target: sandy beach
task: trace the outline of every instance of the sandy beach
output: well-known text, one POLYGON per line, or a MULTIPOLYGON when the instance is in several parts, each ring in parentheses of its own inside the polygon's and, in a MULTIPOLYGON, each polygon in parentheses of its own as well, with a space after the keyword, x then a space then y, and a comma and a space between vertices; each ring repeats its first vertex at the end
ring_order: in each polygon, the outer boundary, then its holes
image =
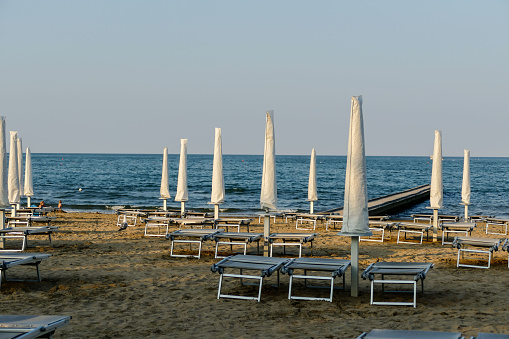
MULTIPOLYGON (((116 215, 93 213, 59 213, 55 225, 61 228, 54 238, 54 247, 49 247, 46 238, 34 238, 29 251, 51 253, 52 257, 41 264, 42 282, 3 282, 1 288, 2 314, 51 314, 72 316, 71 324, 57 330, 55 338, 139 338, 143 337, 164 338, 191 338, 206 337, 229 338, 262 338, 270 336, 280 338, 353 338, 374 328, 449 331, 457 331, 468 337, 482 332, 509 333, 509 306, 507 302, 509 274, 506 251, 495 251, 491 269, 456 268, 457 250, 448 245, 426 242, 421 245, 397 244, 394 232, 391 240, 383 243, 361 242, 360 262, 361 270, 376 261, 432 262, 435 266, 425 278, 425 293, 418 295, 417 308, 406 306, 373 306, 369 304, 369 281, 360 279, 360 297, 350 297, 350 269, 347 273, 347 291, 335 291, 333 302, 287 300, 289 276, 281 275, 281 287, 264 286, 261 301, 216 299, 219 275, 210 271, 211 265, 220 259, 214 259, 213 242, 205 243, 202 259, 170 257, 170 241, 154 237, 143 237, 143 226, 131 227, 124 231, 117 231, 116 215)), ((336 235, 337 231, 320 228, 313 246, 313 256, 327 258, 350 258, 350 239, 336 235)), ((236 280, 223 286, 228 292, 245 294, 254 291, 254 287, 241 285, 236 280)), ((32 277, 33 268, 18 268, 9 269, 10 277, 32 277)), ((271 230, 295 232, 295 225, 287 225, 278 220, 271 230)), ((483 223, 478 225, 472 236, 485 236, 483 223)), ((310 255, 310 249, 306 245, 303 255, 310 255)), ((253 244, 249 249, 252 254, 257 250, 253 244)), ((409 297, 390 295, 392 299, 409 297)), ((302 286, 296 290, 307 294, 302 286)), ((253 231, 262 231, 261 226, 253 231)))

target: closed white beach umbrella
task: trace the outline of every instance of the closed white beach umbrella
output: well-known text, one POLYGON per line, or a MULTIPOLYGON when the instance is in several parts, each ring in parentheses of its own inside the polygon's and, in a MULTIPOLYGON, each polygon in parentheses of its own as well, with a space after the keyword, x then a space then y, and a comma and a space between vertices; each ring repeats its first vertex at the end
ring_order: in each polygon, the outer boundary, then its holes
POLYGON ((181 213, 183 217, 185 210, 185 202, 188 201, 187 173, 187 139, 181 139, 181 145, 179 167, 177 188, 177 192, 175 197, 175 201, 181 201, 181 213))
POLYGON ((7 163, 6 138, 5 117, 1 115, 0 120, 0 207, 9 206, 8 187, 8 168, 7 163))
MULTIPOLYGON (((17 155, 17 132, 13 131, 10 131, 10 145, 9 160, 8 183, 8 191, 9 203, 14 206, 20 202, 19 177, 17 155)), ((13 215, 15 212, 13 209, 13 215)))
POLYGON ((308 189, 308 201, 310 201, 310 213, 314 213, 314 201, 318 200, 317 193, 316 170, 316 152, 314 148, 313 148, 311 153, 310 166, 309 174, 308 189))
POLYGON ((18 176, 19 186, 20 196, 24 196, 23 182, 24 184, 23 177, 23 163, 22 142, 22 138, 18 137, 17 140, 16 147, 17 145, 17 151, 18 171, 18 176))
POLYGON ((270 110, 266 112, 266 119, 265 142, 263 165, 262 180, 260 200, 261 208, 265 210, 277 210, 277 188, 276 177, 275 154, 275 143, 274 120, 274 110, 270 110))
POLYGON ((465 149, 464 152, 464 164, 463 169, 462 192, 462 202, 465 206, 465 220, 468 220, 468 206, 470 203, 471 193, 470 170, 470 151, 465 149))
POLYGON ((30 201, 32 196, 34 195, 33 190, 32 168, 31 159, 31 151, 29 147, 28 146, 26 150, 25 161, 25 167, 24 188, 24 194, 27 198, 27 207, 30 207, 31 203, 30 201))
POLYGON ((225 189, 223 172, 222 157, 222 143, 221 128, 215 128, 215 139, 214 150, 213 165, 212 184, 211 199, 210 203, 214 205, 214 215, 215 219, 219 219, 219 204, 224 203, 225 195, 225 189))
POLYGON ((433 241, 436 241, 437 237, 438 223, 438 209, 441 209, 443 206, 443 190, 442 167, 442 138, 441 131, 435 129, 435 135, 433 157, 430 194, 430 208, 433 209, 433 241))
POLYGON ((161 178, 160 195, 160 199, 163 199, 163 208, 165 212, 167 209, 167 199, 170 199, 169 185, 168 166, 168 149, 164 147, 163 154, 162 174, 161 178))
POLYGON ((344 194, 343 221, 342 229, 339 235, 351 237, 351 280, 351 295, 357 298, 359 283, 359 241, 360 236, 368 236, 373 234, 369 229, 367 182, 364 136, 362 104, 362 96, 353 96, 351 102, 350 122, 344 194))

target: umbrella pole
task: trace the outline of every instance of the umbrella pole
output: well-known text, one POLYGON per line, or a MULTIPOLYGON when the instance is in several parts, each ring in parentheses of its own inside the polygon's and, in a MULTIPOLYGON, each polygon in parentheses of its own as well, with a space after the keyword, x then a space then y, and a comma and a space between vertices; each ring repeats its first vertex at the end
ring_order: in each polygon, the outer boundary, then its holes
POLYGON ((359 281, 359 236, 352 236, 351 239, 351 297, 358 297, 359 281))
MULTIPOLYGON (((0 209, 0 229, 4 229, 5 227, 5 211, 2 209, 0 209)), ((5 247, 5 238, 2 238, 1 242, 0 240, 0 249, 4 249, 5 247)))
POLYGON ((29 196, 27 196, 27 207, 28 209, 31 205, 31 197, 29 196))
POLYGON ((468 204, 465 204, 465 221, 468 221, 468 204))
POLYGON ((269 248, 268 239, 270 232, 270 216, 269 214, 265 214, 264 217, 264 248, 263 253, 265 257, 268 257, 269 255, 269 248))
POLYGON ((438 224, 438 209, 433 209, 433 242, 437 242, 437 238, 438 224))
POLYGON ((185 201, 181 201, 181 218, 183 218, 185 214, 185 201))
POLYGON ((219 206, 220 205, 216 204, 214 206, 214 219, 219 219, 219 206))
POLYGON ((167 199, 163 199, 163 210, 166 211, 167 211, 167 199))
POLYGON ((313 214, 314 212, 314 201, 310 201, 310 214, 313 214))

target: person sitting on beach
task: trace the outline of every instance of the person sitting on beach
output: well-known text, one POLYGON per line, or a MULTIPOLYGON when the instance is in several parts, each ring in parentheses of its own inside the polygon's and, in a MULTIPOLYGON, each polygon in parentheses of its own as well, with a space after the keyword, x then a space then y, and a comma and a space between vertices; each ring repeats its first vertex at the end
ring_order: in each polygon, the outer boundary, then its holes
POLYGON ((41 201, 38 207, 40 209, 44 207, 45 205, 44 201, 41 201))

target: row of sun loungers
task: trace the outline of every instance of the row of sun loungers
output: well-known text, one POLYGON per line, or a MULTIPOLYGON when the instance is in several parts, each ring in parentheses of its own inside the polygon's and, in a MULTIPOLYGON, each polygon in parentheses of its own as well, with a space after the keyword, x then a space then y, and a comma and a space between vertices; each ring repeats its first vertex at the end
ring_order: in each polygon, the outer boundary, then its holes
MULTIPOLYGON (((257 249, 259 254, 259 243, 263 236, 263 233, 235 232, 227 232, 223 229, 185 229, 172 232, 167 235, 166 239, 171 240, 171 244, 170 255, 174 257, 191 257, 200 258, 202 249, 203 242, 208 241, 216 241, 215 257, 218 258, 218 250, 220 245, 239 245, 244 247, 244 255, 247 251, 247 245, 253 243, 257 242, 257 249), (175 253, 175 244, 183 243, 191 245, 198 244, 198 254, 179 254, 175 253)), ((273 248, 279 246, 283 247, 283 252, 286 253, 286 246, 294 246, 299 248, 299 257, 302 257, 302 246, 308 242, 312 248, 312 242, 317 235, 316 233, 271 233, 268 238, 271 258, 273 254, 273 248)))
MULTIPOLYGON (((322 258, 292 258, 264 257, 248 255, 233 255, 225 258, 212 266, 211 270, 220 274, 217 298, 230 298, 255 300, 260 301, 261 297, 263 280, 277 273, 277 282, 276 287, 280 285, 280 273, 290 275, 288 295, 288 299, 305 300, 320 300, 332 302, 335 278, 343 278, 342 288, 345 289, 345 273, 351 264, 350 260, 322 258), (225 278, 235 278, 240 279, 242 285, 245 279, 257 280, 258 292, 256 296, 251 296, 224 294, 222 291, 225 278), (313 287, 328 288, 330 292, 328 297, 297 296, 292 293, 295 279, 303 279, 306 287, 313 287), (308 280, 330 281, 330 286, 308 286, 308 280), (239 274, 229 272, 232 270, 239 270, 239 274), (245 271, 251 272, 245 275, 245 271), (315 272, 311 275, 307 272, 315 272)), ((409 263, 387 262, 378 262, 371 265, 362 273, 362 278, 370 280, 371 288, 371 305, 412 305, 415 309, 417 301, 417 283, 420 279, 424 293, 424 280, 429 270, 434 266, 430 263, 409 263), (384 293, 386 284, 409 284, 413 285, 413 302, 388 302, 374 301, 374 294, 375 284, 381 284, 384 293), (384 279, 389 275, 392 279, 384 279)))

